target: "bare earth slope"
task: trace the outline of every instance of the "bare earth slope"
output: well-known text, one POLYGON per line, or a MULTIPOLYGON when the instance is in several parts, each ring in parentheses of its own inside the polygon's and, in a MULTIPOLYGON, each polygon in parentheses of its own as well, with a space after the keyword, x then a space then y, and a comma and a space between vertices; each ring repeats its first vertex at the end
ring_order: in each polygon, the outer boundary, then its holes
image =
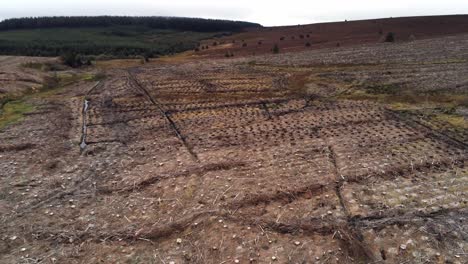
POLYGON ((466 263, 468 259, 468 171, 465 164, 468 157, 466 129, 425 114, 429 107, 436 117, 442 116, 438 111, 447 105, 429 106, 433 97, 449 96, 455 111, 463 111, 467 94, 468 34, 453 37, 415 41, 410 44, 377 44, 360 47, 241 59, 176 63, 154 63, 137 67, 107 69, 107 79, 95 83, 77 82, 48 96, 33 97, 28 101, 38 107, 21 122, 7 127, 0 135, 0 262, 7 263, 466 263), (399 111, 393 104, 416 94, 428 102, 420 109, 422 116, 411 110, 399 111))
POLYGON ((11 93, 17 94, 18 93, 22 93, 29 89, 38 89, 42 84, 42 79, 43 75, 37 70, 25 67, 22 66, 27 63, 35 63, 54 62, 55 60, 50 58, 28 57, 0 56, 0 100, 4 94, 11 93))

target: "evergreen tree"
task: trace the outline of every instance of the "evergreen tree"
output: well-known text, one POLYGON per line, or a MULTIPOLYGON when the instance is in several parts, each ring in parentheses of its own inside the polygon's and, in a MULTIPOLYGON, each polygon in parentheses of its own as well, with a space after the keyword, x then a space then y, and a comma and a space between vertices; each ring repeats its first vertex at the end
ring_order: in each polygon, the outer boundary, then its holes
POLYGON ((280 50, 279 49, 278 45, 276 44, 275 44, 272 50, 274 54, 278 54, 280 50))

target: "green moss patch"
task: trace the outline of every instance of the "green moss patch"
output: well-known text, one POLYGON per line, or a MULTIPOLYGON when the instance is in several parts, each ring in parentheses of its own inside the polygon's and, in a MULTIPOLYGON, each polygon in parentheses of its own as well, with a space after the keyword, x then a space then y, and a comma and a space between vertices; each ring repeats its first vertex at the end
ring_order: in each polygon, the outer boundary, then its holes
POLYGON ((4 129, 7 126, 17 122, 23 119, 25 113, 28 113, 34 111, 34 106, 31 105, 20 100, 19 101, 15 101, 7 102, 0 111, 0 130, 4 129))

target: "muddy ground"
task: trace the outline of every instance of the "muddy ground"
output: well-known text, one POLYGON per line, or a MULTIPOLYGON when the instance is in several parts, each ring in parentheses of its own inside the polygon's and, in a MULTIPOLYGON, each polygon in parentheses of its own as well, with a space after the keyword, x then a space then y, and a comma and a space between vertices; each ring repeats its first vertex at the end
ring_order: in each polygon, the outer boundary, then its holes
POLYGON ((411 44, 377 45, 364 47, 358 57, 355 48, 340 49, 331 56, 329 50, 293 55, 266 56, 239 60, 218 60, 178 63, 156 62, 141 66, 106 68, 106 79, 94 82, 81 80, 43 95, 29 97, 27 102, 35 106, 22 120, 3 129, 0 135, 0 262, 5 263, 466 263, 468 259, 468 199, 467 138, 463 114, 467 91, 467 35, 451 40, 416 41, 411 44), (401 89, 427 97, 424 104, 401 101, 401 89), (432 100, 435 91, 436 96, 448 96, 450 106, 432 100), (458 52, 445 52, 443 62, 437 44, 458 52), (392 58, 375 60, 383 51, 392 58), (455 112, 438 113, 449 107, 455 112), (346 63, 338 61, 340 51, 346 63))

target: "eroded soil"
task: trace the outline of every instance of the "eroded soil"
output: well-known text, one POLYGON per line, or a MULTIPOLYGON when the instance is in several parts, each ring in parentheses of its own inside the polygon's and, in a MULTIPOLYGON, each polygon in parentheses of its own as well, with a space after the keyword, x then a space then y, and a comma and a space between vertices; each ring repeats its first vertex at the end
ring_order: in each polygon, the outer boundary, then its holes
MULTIPOLYGON (((405 89, 434 90, 438 87, 462 97, 466 95, 466 53, 448 53, 442 65, 437 51, 424 40, 408 45, 368 47, 361 57, 348 58, 346 65, 333 61, 327 51, 288 57, 284 55, 256 58, 255 64, 244 60, 207 61, 180 63, 155 63, 137 67, 108 69, 104 80, 97 82, 77 82, 49 95, 28 99, 37 108, 21 122, 7 127, 0 135, 0 259, 2 263, 466 263, 468 247, 468 181, 466 131, 450 133, 450 123, 443 123, 446 129, 437 129, 431 119, 421 119, 416 112, 395 110, 391 105, 376 100, 352 100, 346 95, 373 85, 381 87, 392 79, 380 77, 387 71, 396 72, 399 80, 408 79, 405 89), (382 49, 395 53, 390 64, 362 63, 365 58, 372 62, 382 49), (400 65, 408 56, 399 57, 403 50, 414 62, 425 62, 425 67, 400 65), (454 77, 448 82, 433 77, 431 88, 425 85, 434 72, 454 77), (324 59, 314 65, 314 57, 324 59)), ((467 52, 465 36, 451 43, 467 52)))

